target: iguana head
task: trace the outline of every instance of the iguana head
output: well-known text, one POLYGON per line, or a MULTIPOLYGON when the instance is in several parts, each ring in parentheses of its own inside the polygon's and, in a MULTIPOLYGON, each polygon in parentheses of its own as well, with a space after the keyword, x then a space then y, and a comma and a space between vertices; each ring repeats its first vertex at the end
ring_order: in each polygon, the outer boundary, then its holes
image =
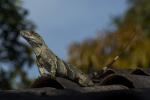
POLYGON ((31 31, 26 31, 22 30, 24 31, 20 31, 21 36, 30 43, 30 45, 35 47, 38 46, 42 45, 44 42, 40 35, 35 32, 31 31))

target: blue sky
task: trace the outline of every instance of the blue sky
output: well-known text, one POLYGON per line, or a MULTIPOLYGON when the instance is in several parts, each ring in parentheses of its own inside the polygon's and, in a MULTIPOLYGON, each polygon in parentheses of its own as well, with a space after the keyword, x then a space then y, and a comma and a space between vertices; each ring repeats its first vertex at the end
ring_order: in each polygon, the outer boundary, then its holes
POLYGON ((53 52, 57 54, 60 58, 65 59, 67 58, 67 53, 69 45, 74 42, 81 42, 85 39, 87 38, 96 37, 97 35, 96 33, 105 29, 109 28, 111 25, 111 20, 112 16, 115 16, 123 14, 123 12, 127 9, 127 5, 126 0, 24 0, 23 3, 24 8, 28 9, 29 10, 29 14, 27 18, 33 21, 37 26, 37 27, 36 31, 42 35, 45 41, 48 45, 53 51, 53 52))

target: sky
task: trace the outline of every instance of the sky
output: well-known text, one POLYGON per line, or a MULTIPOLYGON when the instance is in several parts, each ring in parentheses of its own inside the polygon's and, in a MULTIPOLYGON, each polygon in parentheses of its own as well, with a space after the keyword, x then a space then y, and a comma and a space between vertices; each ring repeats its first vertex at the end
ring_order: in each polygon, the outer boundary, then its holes
MULTIPOLYGON (((126 0, 24 0, 23 3, 23 7, 27 9, 29 12, 29 16, 28 14, 27 18, 33 21, 37 27, 36 32, 40 34, 44 39, 46 43, 53 52, 63 59, 67 59, 67 55, 68 49, 70 44, 74 42, 81 42, 87 38, 92 38, 97 36, 97 31, 102 31, 110 28, 111 24, 112 17, 116 16, 121 15, 127 10, 127 4, 126 0)), ((36 68, 36 73, 38 73, 37 70, 36 68)))

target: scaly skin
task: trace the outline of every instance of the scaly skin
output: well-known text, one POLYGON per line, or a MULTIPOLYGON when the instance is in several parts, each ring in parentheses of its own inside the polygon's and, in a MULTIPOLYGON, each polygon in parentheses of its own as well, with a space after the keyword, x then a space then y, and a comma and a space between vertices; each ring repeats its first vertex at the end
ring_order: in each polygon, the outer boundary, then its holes
POLYGON ((21 35, 32 47, 37 59, 36 58, 37 65, 39 69, 40 75, 42 76, 46 75, 46 71, 47 71, 51 78, 55 78, 57 76, 67 78, 76 82, 82 86, 91 86, 95 85, 93 83, 87 75, 82 72, 74 66, 69 64, 65 62, 59 58, 49 49, 48 50, 48 46, 45 43, 41 36, 38 34, 34 32, 30 31, 21 31, 20 33, 21 35))

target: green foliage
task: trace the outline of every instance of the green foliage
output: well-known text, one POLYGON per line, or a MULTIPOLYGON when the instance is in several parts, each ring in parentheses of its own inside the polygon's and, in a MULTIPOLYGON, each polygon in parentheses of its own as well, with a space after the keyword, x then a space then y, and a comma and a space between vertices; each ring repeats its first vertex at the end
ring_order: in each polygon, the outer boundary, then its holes
POLYGON ((28 46, 19 39, 19 31, 23 29, 27 29, 30 30, 34 29, 34 26, 31 21, 26 19, 26 17, 28 13, 28 11, 22 7, 21 8, 21 3, 23 3, 19 0, 0 0, 0 63, 4 65, 5 65, 6 68, 1 68, 0 75, 0 80, 1 78, 0 84, 4 82, 8 83, 6 84, 9 84, 2 88, 5 89, 9 89, 13 88, 13 83, 16 78, 16 77, 20 77, 22 86, 23 84, 26 86, 29 84, 29 80, 27 77, 25 69, 24 71, 25 67, 25 64, 29 64, 27 66, 31 66, 33 62, 32 53, 32 51, 29 46, 28 46), (4 80, 6 81, 3 81, 4 80))
POLYGON ((150 19, 150 1, 148 0, 128 0, 129 7, 126 13, 122 16, 118 16, 113 19, 114 26, 116 26, 116 30, 115 31, 109 30, 102 35, 98 36, 98 37, 93 39, 89 39, 80 43, 74 43, 70 46, 69 53, 69 62, 78 66, 83 70, 87 72, 94 70, 100 69, 106 65, 106 61, 110 61, 117 55, 121 52, 124 51, 123 55, 121 55, 120 59, 112 66, 115 68, 128 68, 145 67, 149 67, 150 65, 150 52, 149 54, 150 48, 150 22, 149 17, 150 19), (136 36, 133 42, 131 43, 129 48, 125 50, 124 47, 134 34, 136 34, 136 36))

